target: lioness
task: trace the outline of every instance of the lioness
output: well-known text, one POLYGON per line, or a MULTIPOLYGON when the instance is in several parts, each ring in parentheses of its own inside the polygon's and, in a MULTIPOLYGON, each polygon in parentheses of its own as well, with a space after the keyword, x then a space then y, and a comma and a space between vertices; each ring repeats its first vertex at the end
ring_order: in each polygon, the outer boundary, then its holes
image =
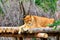
MULTIPOLYGON (((36 16, 32 15, 27 15, 24 19, 24 25, 20 26, 19 29, 19 34, 24 31, 26 31, 31 28, 43 28, 41 27, 46 28, 48 24, 53 24, 54 20, 53 18, 49 18, 36 16)), ((48 36, 48 34, 44 33, 38 33, 37 35, 38 37, 42 37, 47 38, 48 36)), ((32 31, 29 32, 32 33, 32 31)))
POLYGON ((43 27, 47 27, 48 24, 53 24, 54 20, 53 18, 40 17, 38 16, 32 15, 28 15, 24 18, 24 22, 27 26, 27 28, 38 28, 43 27))
POLYGON ((48 24, 53 24, 54 20, 53 18, 49 18, 36 16, 32 15, 28 15, 23 19, 24 21, 24 25, 20 26, 19 29, 20 31, 19 32, 23 31, 24 30, 25 31, 31 28, 46 28, 48 24))

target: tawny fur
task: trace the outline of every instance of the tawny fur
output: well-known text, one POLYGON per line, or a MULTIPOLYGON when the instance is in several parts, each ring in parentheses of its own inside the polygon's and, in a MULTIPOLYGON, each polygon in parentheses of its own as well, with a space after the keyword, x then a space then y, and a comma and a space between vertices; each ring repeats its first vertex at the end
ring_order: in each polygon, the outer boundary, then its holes
POLYGON ((49 18, 37 16, 31 15, 27 15, 24 19, 25 25, 26 23, 26 28, 38 28, 43 27, 47 27, 48 24, 53 24, 54 20, 54 18, 49 18))

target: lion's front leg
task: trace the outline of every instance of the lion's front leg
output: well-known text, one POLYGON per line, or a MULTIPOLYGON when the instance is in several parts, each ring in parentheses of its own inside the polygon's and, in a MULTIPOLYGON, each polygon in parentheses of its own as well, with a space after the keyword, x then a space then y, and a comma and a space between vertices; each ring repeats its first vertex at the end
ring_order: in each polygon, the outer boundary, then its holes
POLYGON ((29 28, 30 27, 26 24, 23 25, 19 27, 19 32, 17 33, 21 34, 20 33, 28 30, 29 28))
POLYGON ((25 26, 25 24, 23 25, 18 28, 19 30, 18 34, 19 33, 20 35, 22 31, 23 33, 23 29, 25 26))

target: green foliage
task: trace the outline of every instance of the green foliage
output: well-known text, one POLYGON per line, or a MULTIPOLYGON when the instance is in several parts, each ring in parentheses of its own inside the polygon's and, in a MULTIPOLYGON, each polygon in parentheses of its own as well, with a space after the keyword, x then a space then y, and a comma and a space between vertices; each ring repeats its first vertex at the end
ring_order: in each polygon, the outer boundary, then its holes
POLYGON ((0 15, 3 16, 4 16, 4 13, 1 7, 0 8, 0 15))
MULTIPOLYGON (((0 14, 4 13, 3 12, 2 8, 1 7, 0 5, 0 14)), ((0 0, 1 4, 2 2, 2 0, 0 0)))
MULTIPOLYGON (((0 0, 1 3, 3 3, 3 0, 0 0)), ((9 0, 5 0, 4 3, 8 1, 9 0)))
POLYGON ((56 20, 53 24, 48 24, 49 27, 53 27, 54 30, 56 30, 56 28, 59 24, 60 26, 60 20, 56 20))
POLYGON ((0 6, 0 14, 4 13, 3 12, 2 8, 0 6))
POLYGON ((60 20, 56 20, 53 24, 48 24, 49 27, 53 27, 54 31, 59 24, 60 26, 60 20))
POLYGON ((52 13, 55 13, 56 8, 56 4, 57 0, 35 0, 35 4, 41 7, 41 9, 42 7, 45 12, 46 12, 50 10, 51 10, 52 13))
POLYGON ((4 13, 2 9, 2 6, 1 5, 2 5, 9 0, 5 0, 3 3, 3 0, 0 0, 0 4, 1 2, 0 6, 0 15, 5 15, 2 13, 4 13))
POLYGON ((32 38, 32 40, 36 40, 36 38, 32 38))
POLYGON ((52 27, 60 25, 60 20, 56 20, 56 22, 55 20, 53 24, 49 24, 48 26, 54 26, 52 27))
POLYGON ((60 20, 56 20, 53 25, 53 26, 57 26, 60 25, 60 20))

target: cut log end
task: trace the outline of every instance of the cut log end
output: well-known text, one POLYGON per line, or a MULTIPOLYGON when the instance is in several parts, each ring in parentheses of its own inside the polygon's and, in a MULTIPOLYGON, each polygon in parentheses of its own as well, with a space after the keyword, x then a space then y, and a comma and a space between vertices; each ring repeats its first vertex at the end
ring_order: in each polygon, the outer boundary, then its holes
POLYGON ((39 33, 38 32, 37 37, 48 38, 48 34, 46 33, 39 33))

